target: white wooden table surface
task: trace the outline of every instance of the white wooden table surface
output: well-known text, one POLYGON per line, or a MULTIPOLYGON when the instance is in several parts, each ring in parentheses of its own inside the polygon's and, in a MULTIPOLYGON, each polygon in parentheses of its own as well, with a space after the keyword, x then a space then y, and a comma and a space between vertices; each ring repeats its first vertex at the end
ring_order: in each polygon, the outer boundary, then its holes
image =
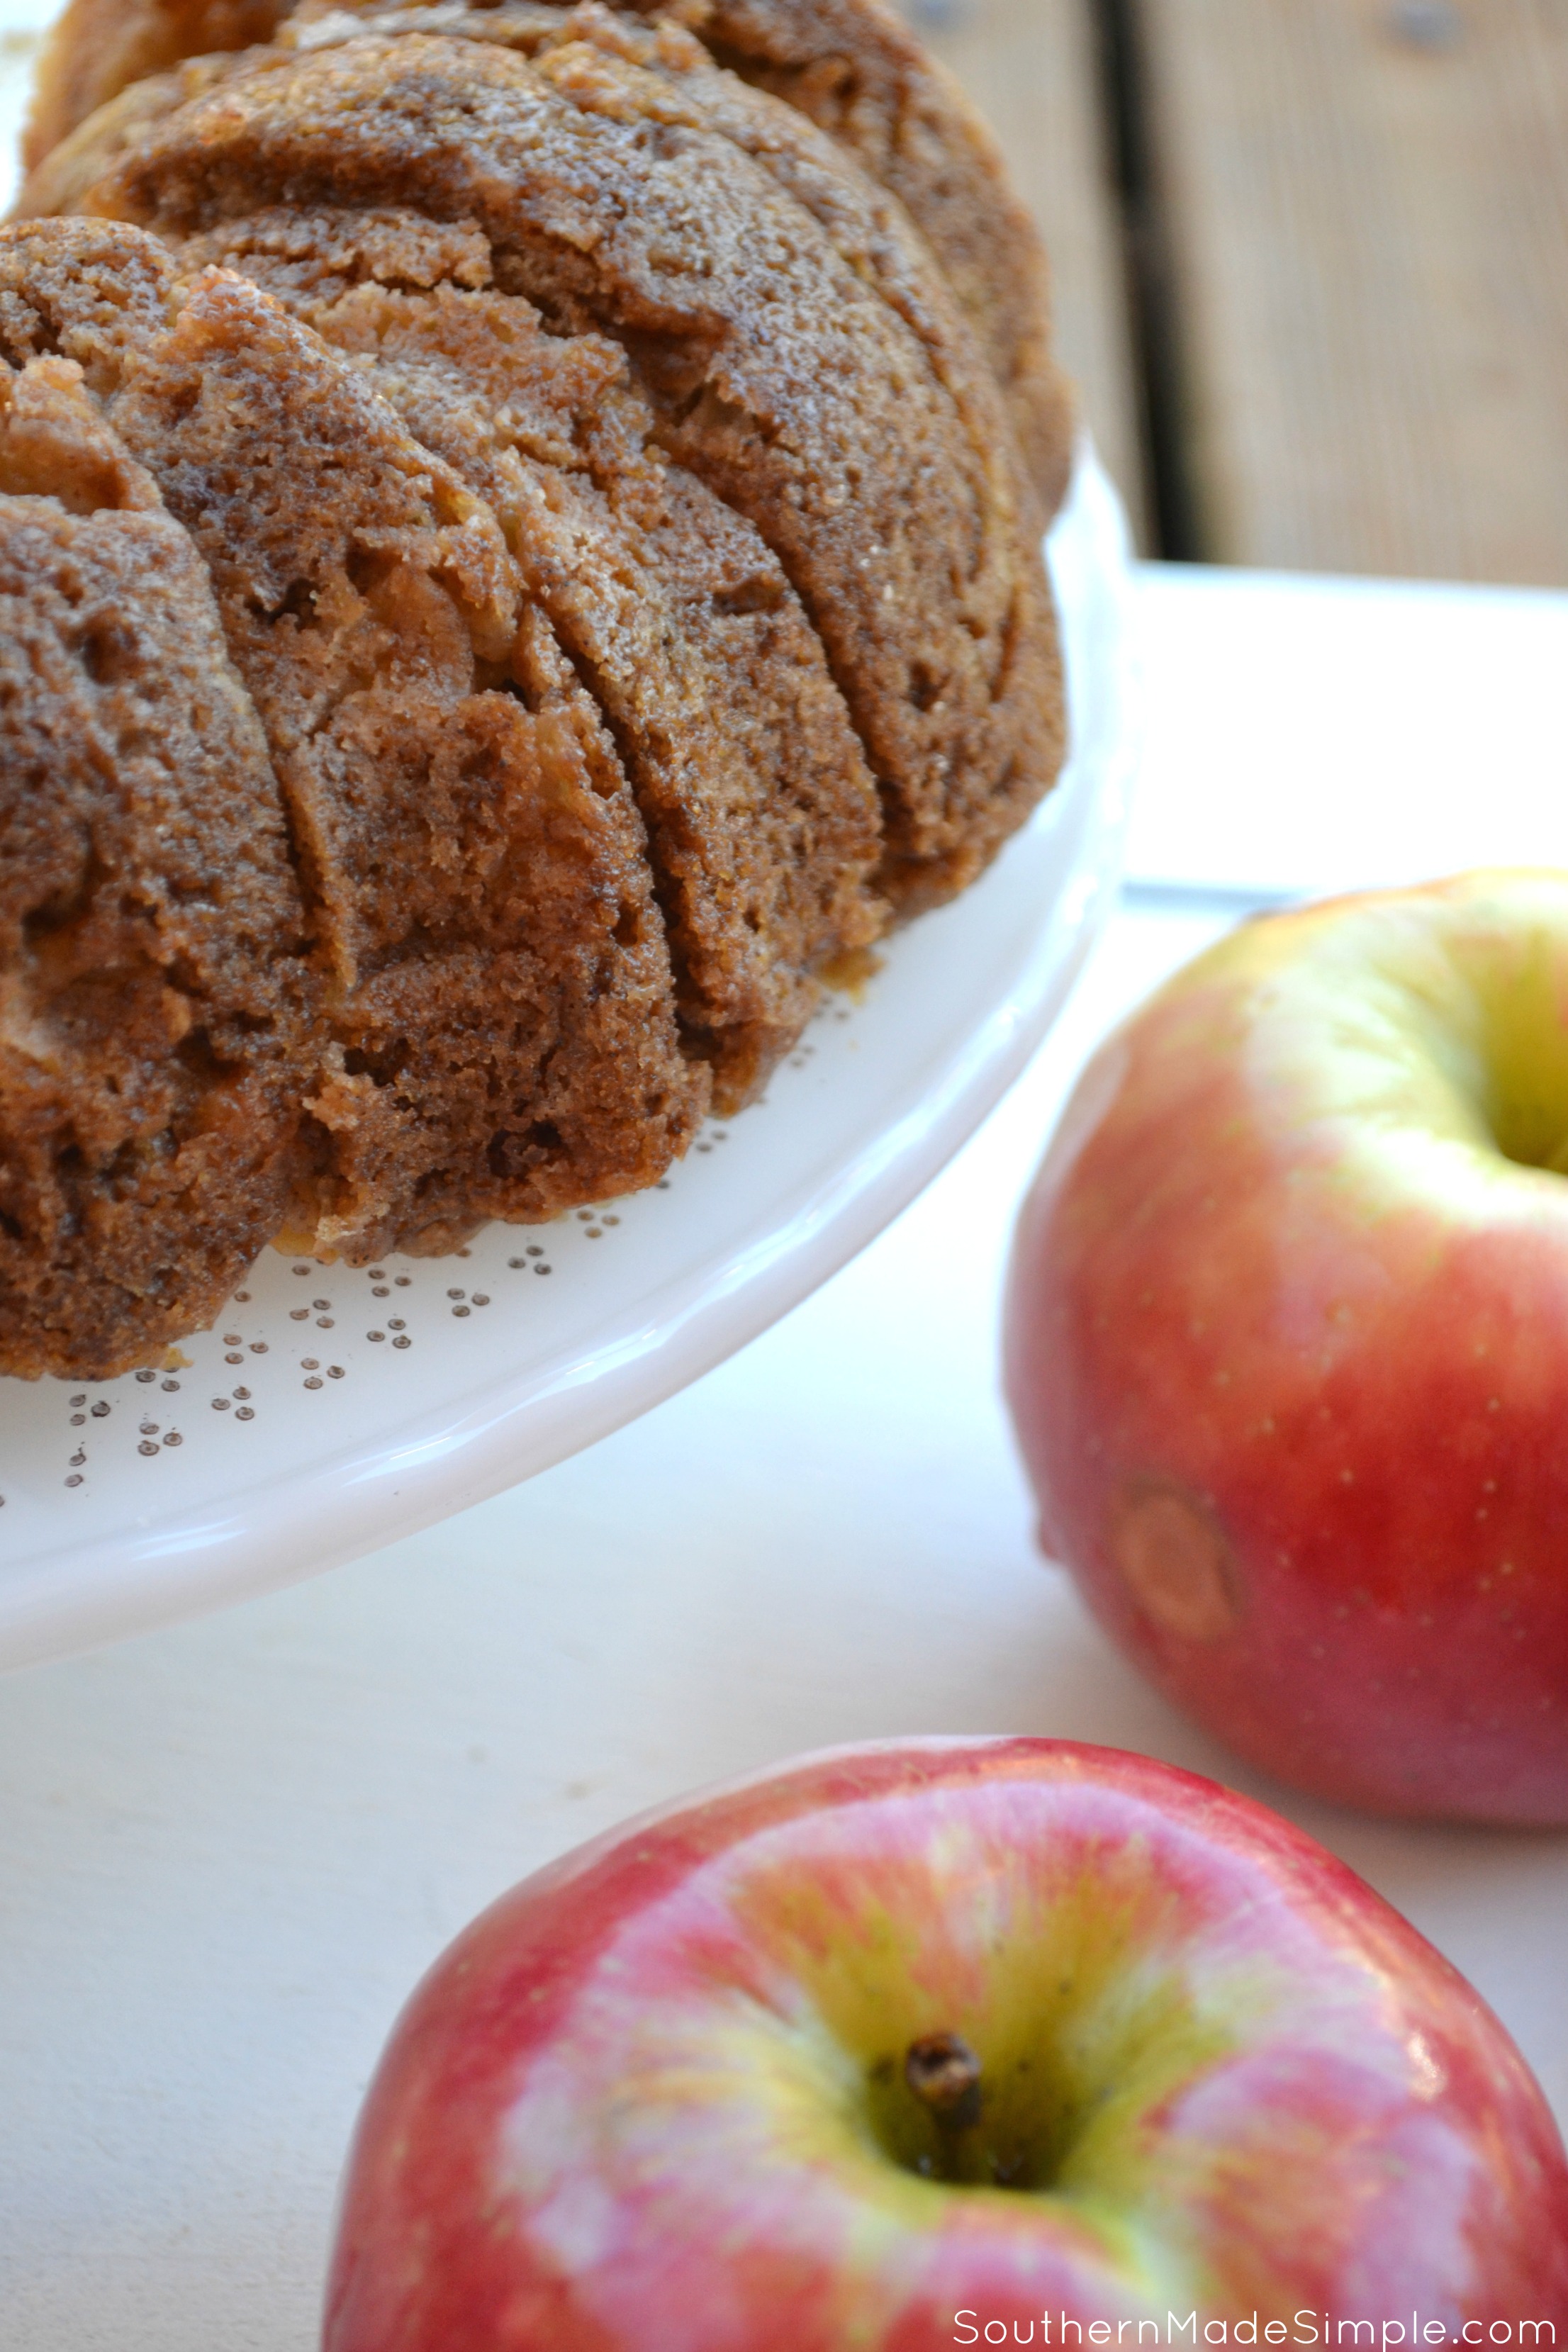
POLYGON ((1011 1216, 1068 1082, 1105 1025, 1258 895, 1423 876, 1494 858, 1568 864, 1567 597, 1149 571, 1142 578, 1150 735, 1126 901, 1054 1037, 1022 1084, 941 1181, 860 1259, 761 1341, 643 1421, 514 1493, 335 1574, 218 1617, 0 1682, 0 2347, 18 2352, 309 2352, 337 2169, 360 2092, 395 2011, 426 1963, 479 1906, 547 1857, 630 1811, 700 1782, 831 1741, 909 1732, 1034 1730, 1130 1746, 1240 1781, 1323 1836, 1440 1944, 1495 2004, 1568 2116, 1568 1836, 1404 1830, 1326 1812, 1243 1775, 1124 1669, 1037 1552, 994 1381, 997 1289, 1011 1216))

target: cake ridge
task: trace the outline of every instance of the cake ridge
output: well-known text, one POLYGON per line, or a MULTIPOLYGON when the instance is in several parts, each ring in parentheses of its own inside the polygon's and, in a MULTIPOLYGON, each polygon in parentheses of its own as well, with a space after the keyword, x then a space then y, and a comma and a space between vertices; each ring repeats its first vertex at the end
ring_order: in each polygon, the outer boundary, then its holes
POLYGON ((182 265, 214 258, 258 277, 332 342, 359 359, 423 445, 438 448, 496 515, 530 593, 540 600, 616 740, 644 817, 677 974, 677 1001, 687 1030, 713 1057, 721 1108, 736 1108, 795 1037, 816 994, 812 972, 877 937, 884 917, 863 886, 878 851, 876 801, 807 622, 762 543, 657 448, 617 345, 592 333, 567 344, 544 333, 531 304, 484 285, 388 286, 399 265, 386 215, 272 213, 207 233, 182 248, 182 265), (310 264, 272 256, 280 218, 310 222, 330 259, 324 289, 309 284, 310 264), (686 899, 750 891, 747 925, 721 916, 721 939, 686 899), (701 793, 701 771, 730 767, 746 785, 732 814, 701 793), (795 721, 757 738, 769 711, 788 700, 795 721), (369 244, 374 277, 341 290, 369 244), (762 856, 795 810, 795 837, 762 856), (712 964, 715 951, 730 957, 730 979, 712 964), (751 845, 751 881, 735 862, 751 845), (587 387, 571 383, 580 362, 587 387))
MULTIPOLYGON (((696 37, 719 66, 811 119, 903 205, 936 258, 1011 404, 1017 436, 1048 517, 1064 491, 1071 446, 1070 397, 1049 356, 1047 275, 1039 236, 1011 187, 992 134, 956 82, 880 0, 624 0, 626 18, 696 37)), ((205 52, 232 52, 250 45, 338 37, 338 28, 418 15, 441 30, 464 15, 471 38, 536 40, 546 0, 507 0, 455 11, 449 0, 388 5, 374 0, 70 0, 46 51, 24 152, 31 171, 96 108, 130 84, 205 52)))
MULTIPOLYGON (((689 1143, 706 1108, 739 1108, 796 1042, 824 985, 852 974, 886 927, 964 887, 1052 782, 1063 751, 1060 662, 1033 499, 997 383, 916 227, 805 111, 732 76, 666 13, 502 0, 482 38, 469 7, 324 16, 308 1, 274 46, 187 61, 122 92, 46 160, 21 201, 50 215, 0 230, 0 346, 73 420, 52 473, 22 433, 0 475, 0 545, 24 547, 38 586, 29 628, 53 630, 54 734, 79 826, 117 844, 107 869, 117 905, 190 867, 204 780, 248 712, 244 791, 265 801, 291 915, 243 914, 244 832, 220 835, 201 874, 254 1005, 282 988, 289 1018, 276 1038, 225 1026, 137 946, 121 979, 82 931, 68 996, 40 980, 51 900, 11 861, 24 926, 0 958, 0 1145, 39 1181, 0 1198, 0 1295, 34 1297, 32 1319, 0 1317, 0 1370, 109 1376, 206 1320, 262 1242, 352 1262, 455 1248, 491 1216, 531 1223, 654 1181, 689 1143), (180 549, 213 680, 148 617, 131 732, 104 738, 97 636, 79 642, 56 589, 93 530, 106 549, 150 533, 180 549), (136 714, 171 698, 194 764, 169 827, 121 841, 111 813, 135 779, 136 714), (120 1078, 89 1054, 47 1101, 26 1075, 47 1053, 33 1005, 110 1008, 121 988, 135 1050, 120 1078), (112 1097, 127 1087, 149 1107, 133 1150, 121 1142, 112 1097), (166 1168, 204 1193, 171 1242, 166 1168), (248 1087, 259 1108, 243 1137, 223 1120, 248 1087)), ((798 0, 821 26, 840 0, 798 0)))
POLYGON ((751 172, 747 216, 768 224, 772 278, 737 236, 716 260, 734 316, 718 314, 712 276, 695 292, 653 241, 673 217, 721 133, 681 124, 675 147, 650 155, 636 110, 649 83, 623 60, 572 44, 532 66, 507 52, 412 35, 306 53, 293 68, 241 74, 169 118, 92 193, 92 205, 138 216, 166 236, 187 235, 286 186, 297 201, 376 205, 412 199, 437 216, 477 218, 496 252, 498 282, 617 337, 662 416, 664 446, 763 532, 823 636, 879 780, 891 785, 900 887, 922 905, 963 886, 1008 827, 1005 806, 991 841, 964 845, 941 817, 941 797, 957 777, 970 814, 984 809, 989 775, 1050 773, 1061 745, 1029 730, 1052 700, 1046 676, 1008 706, 1016 745, 991 740, 985 640, 1005 625, 1005 603, 1022 594, 1037 604, 1037 641, 1052 634, 1039 559, 1021 542, 1018 484, 994 389, 989 456, 911 334, 850 272, 822 233, 763 173, 723 141, 728 182, 751 172), (863 415, 867 393, 879 383, 889 431, 920 478, 919 520, 925 541, 945 530, 944 555, 912 571, 906 546, 907 492, 886 483, 886 456, 863 415), (941 650, 907 678, 901 634, 921 633, 941 650), (884 569, 878 593, 845 528, 851 505, 856 530, 884 569), (617 201, 592 204, 589 173, 617 175, 617 201), (757 320, 768 298, 790 332, 771 342, 757 320), (840 488, 800 487, 802 467, 838 469, 840 488), (836 403, 806 449, 795 444, 836 403), (846 370, 858 371, 854 399, 838 389, 846 370), (992 609, 975 612, 976 582, 992 609))

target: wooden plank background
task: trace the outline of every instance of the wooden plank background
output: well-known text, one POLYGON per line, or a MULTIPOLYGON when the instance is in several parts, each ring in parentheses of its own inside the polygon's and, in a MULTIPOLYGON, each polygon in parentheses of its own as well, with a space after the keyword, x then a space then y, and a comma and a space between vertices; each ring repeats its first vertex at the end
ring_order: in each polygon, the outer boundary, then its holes
POLYGON ((1141 542, 1148 546, 1141 387, 1132 352, 1121 210, 1102 92, 1094 0, 911 0, 907 13, 915 28, 963 83, 998 134, 1019 188, 1043 229, 1051 257, 1056 345, 1079 389, 1081 411, 1131 513, 1141 542))
POLYGON ((992 117, 1053 247, 1060 289, 1061 343, 1114 472, 1137 497, 1143 364, 1170 329, 1178 378, 1152 383, 1163 467, 1157 510, 1183 542, 1163 551, 1250 565, 1568 584, 1568 0, 946 0, 957 21, 922 27, 992 117), (1109 165, 1106 92, 1094 69, 1096 31, 1119 27, 1152 173, 1131 200, 1171 298, 1168 320, 1139 310, 1139 335, 1128 338, 1127 241, 1109 165))
POLYGON ((1561 0, 1136 0, 1185 377, 1185 428, 1202 552, 1226 562, 1536 583, 1568 581, 1568 6, 1561 0))
MULTIPOLYGON (((1263 566, 1568 585, 1568 0, 904 0, 917 28, 963 80, 994 125, 1052 251, 1059 348, 1147 551, 1263 566)), ((52 0, 0 0, 0 115, 18 116, 31 37, 52 0)))

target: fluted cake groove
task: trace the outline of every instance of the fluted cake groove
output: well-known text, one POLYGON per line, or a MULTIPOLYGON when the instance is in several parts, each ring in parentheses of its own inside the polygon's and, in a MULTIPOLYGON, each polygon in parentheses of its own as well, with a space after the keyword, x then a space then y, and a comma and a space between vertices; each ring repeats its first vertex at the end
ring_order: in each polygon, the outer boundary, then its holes
POLYGON ((824 983, 854 974, 887 926, 966 887, 1052 782, 1063 753, 1060 667, 1037 537, 1061 451, 1019 453, 1018 406, 903 201, 799 109, 670 20, 512 0, 498 10, 301 11, 268 43, 161 65, 77 122, 62 100, 0 252, 0 1370, 107 1378, 205 1324, 266 1242, 351 1262, 452 1248, 490 1217, 532 1222, 655 1181, 710 1108, 742 1108, 799 1035, 824 983))

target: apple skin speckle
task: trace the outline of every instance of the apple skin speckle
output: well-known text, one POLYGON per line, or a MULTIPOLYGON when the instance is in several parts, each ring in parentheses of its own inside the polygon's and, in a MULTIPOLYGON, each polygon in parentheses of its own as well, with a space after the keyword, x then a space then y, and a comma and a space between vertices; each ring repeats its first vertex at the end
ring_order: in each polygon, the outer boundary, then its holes
POLYGON ((1544 2098, 1500 2026, 1444 1958, 1334 1856, 1250 1800, 1151 1759, 1058 1740, 914 1740, 827 1752, 674 1805, 556 1861, 494 1904, 439 1958, 402 2014, 372 2083, 351 2151, 330 2278, 322 2352, 453 2352, 458 2346, 569 2352, 945 2352, 965 2310, 1036 2343, 1042 2307, 1081 2323, 1165 2317, 1172 2278, 1206 2317, 1361 2309, 1528 2313, 1568 2324, 1568 2165, 1544 2098))
POLYGON ((1068 1566, 1102 1625, 1171 1696, 1247 1760, 1318 1796, 1384 1813, 1539 1824, 1568 1822, 1568 1711, 1541 1704, 1568 1688, 1568 1178, 1559 1169, 1568 1131, 1568 876, 1500 874, 1336 902, 1248 923, 1176 976, 1101 1049, 1084 1074, 1022 1215, 1009 1278, 1005 1350, 1008 1399, 1038 1504, 1042 1547, 1068 1566), (1184 1589, 1174 1530, 1183 1513, 1191 1537, 1184 1589))

